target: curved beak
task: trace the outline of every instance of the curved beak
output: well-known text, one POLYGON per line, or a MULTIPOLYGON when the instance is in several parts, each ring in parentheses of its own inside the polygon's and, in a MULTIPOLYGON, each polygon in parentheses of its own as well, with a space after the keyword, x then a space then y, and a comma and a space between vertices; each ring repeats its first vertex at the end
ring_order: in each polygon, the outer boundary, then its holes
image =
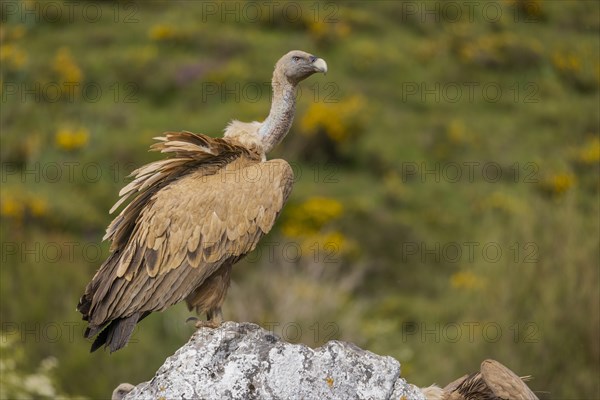
POLYGON ((327 64, 322 58, 315 58, 312 62, 312 64, 316 71, 326 74, 328 69, 327 64))

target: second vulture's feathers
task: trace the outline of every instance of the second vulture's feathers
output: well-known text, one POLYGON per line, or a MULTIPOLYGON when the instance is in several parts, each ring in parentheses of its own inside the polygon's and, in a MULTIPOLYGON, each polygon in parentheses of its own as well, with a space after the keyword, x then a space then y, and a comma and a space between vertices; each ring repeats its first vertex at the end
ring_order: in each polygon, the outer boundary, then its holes
POLYGON ((272 80, 273 100, 269 115, 262 123, 231 121, 221 139, 188 132, 166 133, 150 149, 174 156, 145 165, 132 173, 134 180, 120 191, 121 198, 112 209, 110 213, 129 200, 127 205, 109 226, 104 239, 111 240, 110 255, 87 286, 77 308, 89 325, 84 335, 88 338, 98 335, 92 345, 92 352, 104 345, 113 352, 126 345, 136 324, 152 312, 162 310, 183 300, 199 314, 206 313, 207 321, 197 325, 218 326, 222 321, 221 307, 229 285, 232 265, 255 248, 262 236, 269 231, 292 190, 293 170, 285 160, 266 161, 266 154, 285 137, 293 121, 297 84, 314 73, 327 71, 326 61, 301 51, 290 51, 277 62, 272 80))

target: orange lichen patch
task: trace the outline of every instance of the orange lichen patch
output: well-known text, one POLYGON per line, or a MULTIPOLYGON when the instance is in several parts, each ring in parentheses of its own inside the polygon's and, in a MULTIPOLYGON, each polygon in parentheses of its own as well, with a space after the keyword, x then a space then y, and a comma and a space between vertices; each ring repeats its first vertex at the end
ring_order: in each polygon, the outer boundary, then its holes
POLYGON ((325 380, 327 384, 330 388, 333 387, 334 383, 334 379, 330 377, 327 377, 325 380))

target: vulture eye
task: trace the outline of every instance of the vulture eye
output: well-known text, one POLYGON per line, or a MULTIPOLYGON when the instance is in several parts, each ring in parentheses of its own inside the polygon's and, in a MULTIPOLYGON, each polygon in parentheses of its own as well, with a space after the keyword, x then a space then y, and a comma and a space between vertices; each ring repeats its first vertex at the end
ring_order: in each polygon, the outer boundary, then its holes
POLYGON ((300 57, 298 56, 293 56, 292 59, 294 62, 298 62, 300 59, 300 57))

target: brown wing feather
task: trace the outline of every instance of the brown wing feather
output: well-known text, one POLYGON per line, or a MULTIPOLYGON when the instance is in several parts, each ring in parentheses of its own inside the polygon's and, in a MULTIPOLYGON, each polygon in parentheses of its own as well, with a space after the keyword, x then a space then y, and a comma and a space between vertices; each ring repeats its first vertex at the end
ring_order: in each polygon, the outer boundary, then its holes
POLYGON ((283 160, 260 162, 259 156, 224 139, 215 139, 186 132, 179 134, 169 134, 152 148, 165 152, 172 152, 179 161, 167 163, 159 161, 140 168, 133 175, 137 178, 120 193, 125 197, 139 193, 111 224, 107 230, 106 238, 111 239, 113 253, 93 278, 78 308, 90 323, 92 334, 110 321, 144 312, 161 310, 182 300, 228 260, 237 259, 254 249, 260 237, 271 229, 291 190, 293 179, 291 167, 283 160))
POLYGON ((538 398, 523 381, 523 380, 512 371, 496 360, 488 359, 482 362, 481 367, 481 373, 483 378, 488 386, 498 398, 505 399, 539 400, 538 398))
POLYGON ((133 196, 137 195, 121 212, 108 227, 104 238, 112 241, 111 250, 115 250, 127 243, 137 217, 143 208, 148 206, 154 193, 176 180, 192 171, 200 170, 207 175, 211 174, 230 161, 243 155, 250 158, 257 158, 246 149, 227 140, 218 138, 212 138, 207 136, 184 131, 179 133, 169 132, 162 137, 154 138, 160 142, 151 146, 151 151, 159 151, 163 153, 173 153, 175 157, 148 164, 132 172, 131 176, 136 178, 119 192, 121 199, 110 209, 111 213, 133 196))

